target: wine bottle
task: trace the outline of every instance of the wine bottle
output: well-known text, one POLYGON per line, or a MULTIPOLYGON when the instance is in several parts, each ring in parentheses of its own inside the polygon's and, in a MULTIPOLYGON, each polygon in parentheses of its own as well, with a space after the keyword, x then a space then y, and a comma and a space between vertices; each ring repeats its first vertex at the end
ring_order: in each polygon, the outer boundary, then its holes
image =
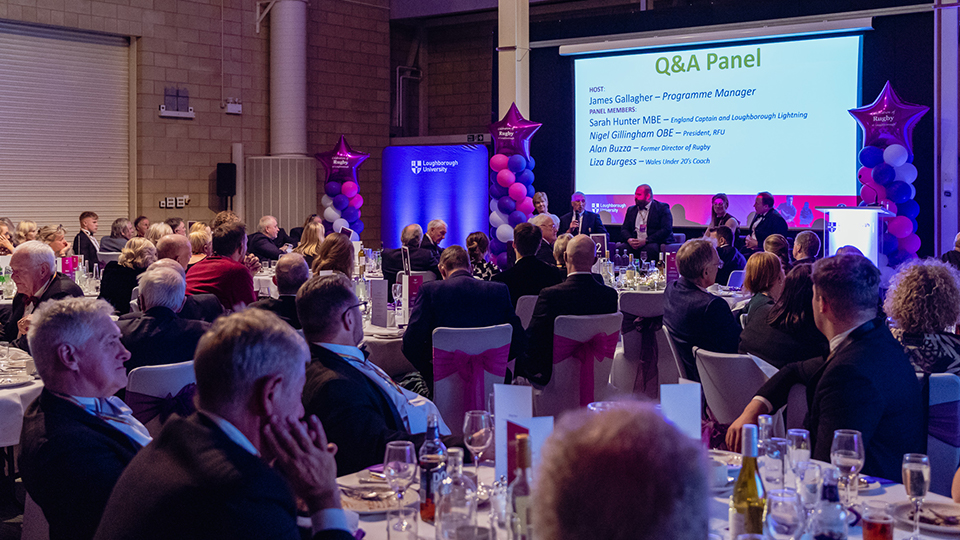
POLYGON ((757 426, 752 424, 742 426, 742 466, 734 488, 729 507, 729 522, 730 540, 736 540, 737 536, 743 534, 763 534, 763 517, 765 502, 765 493, 757 465, 758 445, 758 435, 757 426))
POLYGON ((808 530, 810 537, 816 540, 845 540, 848 536, 848 516, 846 508, 839 501, 839 485, 840 471, 834 467, 825 467, 822 474, 823 481, 821 491, 821 498, 811 514, 808 530))
POLYGON ((420 479, 420 514, 423 521, 429 523, 434 522, 437 497, 437 491, 441 483, 446 477, 447 449, 440 439, 439 432, 439 420, 437 414, 429 414, 427 422, 427 428, 425 440, 419 451, 420 479))
POLYGON ((517 540, 532 540, 531 502, 532 482, 531 456, 528 434, 518 434, 515 440, 517 471, 516 477, 509 487, 508 496, 512 510, 519 517, 521 534, 517 540))

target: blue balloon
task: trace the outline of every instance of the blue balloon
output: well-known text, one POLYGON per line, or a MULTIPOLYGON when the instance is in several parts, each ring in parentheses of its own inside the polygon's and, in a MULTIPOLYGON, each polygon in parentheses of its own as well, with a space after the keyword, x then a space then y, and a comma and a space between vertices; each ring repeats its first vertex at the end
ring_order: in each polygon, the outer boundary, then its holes
POLYGON ((901 203, 897 203, 898 214, 910 218, 915 218, 918 216, 920 209, 919 204, 915 200, 909 199, 901 203))
POLYGON ((910 193, 909 185, 900 181, 895 181, 886 186, 886 194, 887 198, 895 203, 899 204, 909 199, 910 193))
POLYGON ((325 184, 325 192, 328 196, 333 197, 340 194, 342 187, 340 183, 331 181, 325 184))
POLYGON ((516 210, 516 202, 508 196, 504 196, 499 199, 498 204, 498 209, 504 214, 509 216, 512 212, 516 210))
POLYGON ((490 249, 491 253, 496 254, 502 253, 507 249, 507 245, 497 239, 495 233, 490 235, 490 249))
POLYGON ((522 155, 516 154, 509 158, 508 163, 508 168, 511 172, 516 173, 523 171, 526 167, 526 159, 522 155))
POLYGON ((359 211, 355 208, 351 206, 348 206, 342 210, 341 217, 351 223, 355 221, 359 218, 359 211))
POLYGON ((894 181, 896 174, 894 169, 889 164, 881 163, 872 169, 871 175, 875 182, 881 185, 885 186, 894 181))
POLYGON ((517 209, 508 216, 508 222, 511 227, 515 227, 520 224, 527 221, 527 215, 517 209))
POLYGON ((497 266, 501 269, 507 269, 509 260, 506 251, 504 251, 497 256, 496 261, 497 266))
POLYGON ((495 181, 491 182, 489 190, 490 197, 495 199, 499 199, 508 195, 508 188, 505 188, 495 181))
POLYGON ((884 233, 881 237, 881 252, 888 255, 894 252, 898 249, 898 240, 893 234, 889 233, 884 233))
POLYGON ((529 170, 533 170, 535 167, 535 161, 533 157, 532 156, 527 159, 527 163, 526 168, 529 170))
POLYGON ((531 185, 526 185, 527 189, 527 196, 529 197, 533 197, 533 196, 536 192, 535 188, 531 185))
POLYGON ((517 176, 517 180, 527 186, 531 186, 534 180, 534 173, 528 169, 523 171, 517 176))
POLYGON ((350 227, 349 228, 356 232, 358 234, 362 233, 364 229, 364 225, 363 221, 359 220, 350 223, 350 227))
POLYGON ((349 206, 349 198, 342 194, 333 197, 333 206, 338 210, 342 211, 349 206))
POLYGON ((913 227, 912 228, 912 232, 915 233, 918 231, 918 221, 914 218, 910 218, 913 227))
POLYGON ((884 162, 883 159, 883 150, 874 146, 866 146, 859 152, 859 161, 863 166, 872 168, 884 162))

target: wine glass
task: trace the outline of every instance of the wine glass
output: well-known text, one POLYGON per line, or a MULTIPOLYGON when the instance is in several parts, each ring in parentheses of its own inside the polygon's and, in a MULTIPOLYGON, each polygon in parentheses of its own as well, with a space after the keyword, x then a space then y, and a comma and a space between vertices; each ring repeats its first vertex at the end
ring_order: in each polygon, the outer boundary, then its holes
POLYGON ((817 463, 807 460, 804 460, 793 463, 796 481, 796 488, 807 513, 811 512, 819 499, 823 480, 821 467, 817 463))
POLYGON ((764 514, 764 530, 768 539, 775 540, 799 540, 805 521, 805 511, 795 490, 791 489, 778 489, 768 492, 764 514))
POLYGON ((809 431, 804 429, 790 429, 787 433, 787 438, 789 442, 788 457, 790 469, 796 474, 796 464, 802 461, 809 461, 811 453, 810 438, 809 431))
POLYGON ((858 495, 858 474, 864 465, 865 455, 862 435, 859 431, 853 430, 840 429, 835 431, 831 449, 831 463, 839 469, 845 478, 846 484, 844 495, 845 500, 841 501, 847 507, 856 506, 858 495))
MULTIPOLYGON (((417 456, 413 443, 409 441, 392 441, 387 443, 384 458, 384 474, 391 489, 395 492, 398 503, 398 508, 403 508, 403 495, 413 481, 417 470, 417 456)), ((414 526, 405 519, 401 516, 393 526, 395 530, 403 532, 414 526)))
POLYGON ((474 462, 477 485, 477 494, 479 498, 486 493, 486 489, 481 483, 479 477, 479 463, 483 453, 489 448, 493 440, 493 421, 490 413, 483 410, 473 410, 465 413, 463 432, 465 445, 471 453, 474 462))
POLYGON ((920 540, 919 527, 919 520, 923 500, 929 488, 930 480, 930 466, 928 456, 921 454, 904 454, 902 464, 902 478, 906 493, 915 507, 913 533, 909 540, 920 540))

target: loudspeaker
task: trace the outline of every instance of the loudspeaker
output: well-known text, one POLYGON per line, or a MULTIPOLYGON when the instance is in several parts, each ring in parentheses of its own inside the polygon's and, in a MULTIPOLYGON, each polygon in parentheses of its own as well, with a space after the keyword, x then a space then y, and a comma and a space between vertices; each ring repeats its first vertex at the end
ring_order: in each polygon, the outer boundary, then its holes
POLYGON ((237 169, 235 163, 217 163, 216 195, 220 197, 232 197, 236 195, 236 175, 237 169))

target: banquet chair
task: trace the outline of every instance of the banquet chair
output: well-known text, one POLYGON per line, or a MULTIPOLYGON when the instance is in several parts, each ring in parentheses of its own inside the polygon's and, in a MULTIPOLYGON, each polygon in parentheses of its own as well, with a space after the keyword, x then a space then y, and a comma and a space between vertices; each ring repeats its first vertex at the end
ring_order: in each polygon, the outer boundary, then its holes
POLYGON ((595 401, 601 401, 612 397, 615 392, 608 382, 623 317, 620 312, 609 314, 578 316, 565 315, 557 317, 554 322, 553 365, 552 375, 549 382, 534 399, 534 409, 536 416, 557 416, 564 411, 576 409, 595 401))
POLYGON ((692 373, 688 365, 695 369, 695 361, 691 352, 689 354, 689 358, 685 359, 686 351, 691 351, 691 346, 683 340, 672 335, 666 325, 662 325, 662 330, 675 363, 678 374, 679 383, 699 382, 698 373, 692 373))
POLYGON ((745 270, 734 270, 729 275, 727 283, 727 287, 740 289, 743 285, 745 277, 745 270))
POLYGON ((22 518, 21 540, 49 540, 49 526, 41 508, 37 504, 28 493, 25 494, 24 511, 22 518))
POLYGON ((516 315, 520 318, 522 326, 525 330, 529 327, 538 297, 538 295, 524 295, 519 298, 516 307, 516 315))
POLYGON ((493 384, 504 384, 513 328, 509 323, 494 326, 474 328, 457 328, 439 327, 432 333, 434 373, 434 401, 442 417, 454 435, 462 435, 463 419, 467 411, 485 409, 486 396, 493 392, 493 384))
MULTIPOLYGON (((930 374, 929 383, 927 454, 930 460, 931 476, 929 491, 950 497, 952 480, 955 473, 960 465, 960 434, 956 429, 960 413, 960 377, 948 373, 930 374)), ((917 375, 922 379, 923 375, 917 375)))
POLYGON ((795 384, 789 391, 784 419, 785 429, 804 428, 804 421, 808 411, 807 392, 806 394, 807 387, 802 384, 795 384))
POLYGON ((158 436, 161 426, 172 412, 184 417, 195 411, 193 400, 196 380, 194 370, 194 362, 190 361, 164 365, 138 367, 130 371, 124 399, 133 412, 133 416, 143 423, 153 437, 158 436))
MULTIPOLYGON (((426 283, 434 281, 438 279, 435 273, 431 271, 411 271, 410 274, 414 276, 423 276, 423 283, 426 283)), ((401 271, 397 273, 397 275, 395 283, 402 283, 402 276, 405 272, 401 271)))
POLYGON ((755 356, 747 354, 732 354, 711 352, 696 346, 692 349, 707 405, 717 421, 722 424, 731 424, 736 420, 769 377, 759 366, 755 356))
POLYGON ((644 395, 654 400, 659 398, 659 384, 676 384, 679 376, 666 335, 658 330, 662 327, 664 295, 659 293, 638 291, 629 291, 621 294, 619 302, 623 320, 621 331, 622 337, 622 347, 618 347, 612 364, 610 382, 619 393, 644 395), (646 362, 642 362, 646 355, 646 362))
POLYGON ((110 262, 119 262, 119 257, 121 253, 119 252, 107 252, 99 251, 98 256, 104 265, 110 262))

